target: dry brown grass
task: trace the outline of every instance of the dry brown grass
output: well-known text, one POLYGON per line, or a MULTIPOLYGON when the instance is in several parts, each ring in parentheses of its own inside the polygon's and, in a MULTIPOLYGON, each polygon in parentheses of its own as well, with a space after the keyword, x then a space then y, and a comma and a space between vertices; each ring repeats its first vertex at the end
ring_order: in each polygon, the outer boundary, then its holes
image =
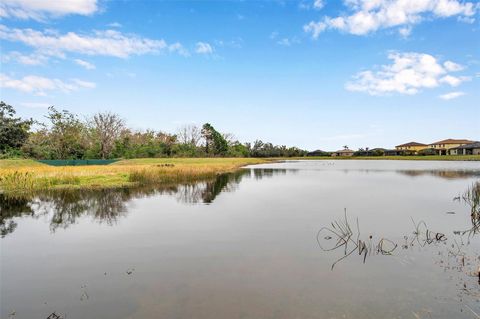
POLYGON ((18 160, 13 164, 0 161, 0 189, 4 191, 25 191, 56 188, 91 188, 95 187, 108 188, 152 184, 166 184, 174 182, 187 182, 209 177, 222 173, 233 171, 245 165, 266 162, 262 159, 242 158, 221 158, 183 159, 146 159, 126 160, 114 164, 99 166, 73 166, 61 167, 42 165, 31 161, 23 162, 18 160))

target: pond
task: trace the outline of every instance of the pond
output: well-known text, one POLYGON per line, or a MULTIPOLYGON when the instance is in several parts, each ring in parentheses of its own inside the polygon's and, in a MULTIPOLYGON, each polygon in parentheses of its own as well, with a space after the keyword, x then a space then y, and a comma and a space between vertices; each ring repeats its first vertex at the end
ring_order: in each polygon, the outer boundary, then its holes
POLYGON ((478 215, 472 215, 472 199, 465 198, 480 179, 480 162, 370 161, 292 161, 251 166, 237 172, 194 184, 157 188, 149 187, 104 191, 61 191, 40 193, 25 197, 0 196, 1 218, 1 268, 0 318, 6 318, 158 318, 180 319, 291 318, 477 318, 480 313, 480 239, 478 215))

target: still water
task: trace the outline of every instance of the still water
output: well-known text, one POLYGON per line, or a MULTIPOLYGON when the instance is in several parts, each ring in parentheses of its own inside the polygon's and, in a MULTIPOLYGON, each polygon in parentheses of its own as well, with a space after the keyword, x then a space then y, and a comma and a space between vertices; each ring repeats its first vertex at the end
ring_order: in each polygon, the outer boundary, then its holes
POLYGON ((109 191, 70 191, 41 193, 25 198, 11 198, 1 195, 0 318, 46 318, 54 313, 62 318, 166 318, 170 319, 301 318, 476 318, 480 311, 480 284, 477 270, 480 265, 480 235, 471 217, 471 208, 461 197, 480 177, 480 162, 360 161, 296 161, 252 166, 238 172, 195 184, 161 188, 144 188, 109 191))

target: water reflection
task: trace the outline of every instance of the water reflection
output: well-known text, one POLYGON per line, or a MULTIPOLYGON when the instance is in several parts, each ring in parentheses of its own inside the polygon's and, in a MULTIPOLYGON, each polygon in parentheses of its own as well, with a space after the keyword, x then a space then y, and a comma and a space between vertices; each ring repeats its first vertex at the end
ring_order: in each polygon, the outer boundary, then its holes
POLYGON ((28 216, 33 216, 35 215, 30 205, 31 201, 25 198, 10 197, 0 193, 0 234, 2 238, 8 234, 13 232, 17 228, 17 223, 11 219, 15 217, 28 216))
POLYGON ((41 216, 48 216, 50 223, 50 229, 53 233, 59 228, 64 229, 77 222, 80 217, 89 216, 96 222, 101 224, 114 225, 121 218, 127 215, 127 203, 133 199, 157 195, 168 195, 173 197, 179 202, 185 204, 211 204, 221 192, 232 192, 236 190, 243 178, 250 178, 256 180, 272 177, 276 175, 286 175, 289 170, 283 169, 244 169, 231 173, 218 175, 216 178, 195 183, 164 186, 148 186, 116 189, 90 190, 66 190, 44 191, 28 195, 9 195, 0 193, 0 232, 1 238, 14 232, 17 227, 15 218, 26 217, 37 218, 41 216))
POLYGON ((476 170, 398 170, 397 172, 400 174, 412 177, 416 177, 428 175, 445 179, 452 179, 450 180, 459 179, 466 179, 471 178, 480 177, 480 171, 476 170))
MULTIPOLYGON (((439 169, 426 170, 412 169, 407 170, 403 169, 395 169, 391 171, 393 171, 398 174, 408 176, 413 178, 417 177, 430 176, 451 180, 464 179, 472 178, 476 178, 480 177, 480 170, 455 170, 447 169, 449 170, 439 169)), ((372 173, 385 173, 387 170, 371 169, 361 169, 360 171, 367 174, 372 173)), ((355 169, 342 169, 346 174, 350 171, 355 171, 355 169)))

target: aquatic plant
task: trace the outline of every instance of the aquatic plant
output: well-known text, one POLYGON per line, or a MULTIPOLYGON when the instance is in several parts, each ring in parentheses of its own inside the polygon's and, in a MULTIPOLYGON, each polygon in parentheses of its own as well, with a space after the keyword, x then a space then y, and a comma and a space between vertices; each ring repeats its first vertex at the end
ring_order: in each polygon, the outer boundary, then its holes
POLYGON ((470 229, 462 231, 455 231, 455 234, 462 235, 468 234, 468 238, 479 233, 480 231, 480 181, 477 181, 467 188, 467 189, 463 194, 458 196, 453 199, 457 201, 461 201, 470 207, 470 214, 472 225, 470 229))
POLYGON ((462 198, 464 202, 465 203, 470 206, 472 219, 475 219, 478 223, 480 220, 480 181, 476 181, 478 182, 472 184, 464 193, 462 197, 462 198))
POLYGON ((332 264, 331 269, 333 270, 336 264, 353 254, 357 250, 359 255, 363 257, 363 263, 365 263, 367 256, 374 254, 391 255, 397 247, 397 244, 386 238, 380 238, 378 242, 375 242, 370 234, 366 240, 360 239, 360 230, 358 218, 356 220, 356 233, 352 228, 348 219, 347 213, 345 208, 343 220, 337 220, 331 223, 331 227, 322 227, 317 233, 316 239, 319 246, 323 251, 333 251, 339 249, 343 249, 343 256, 338 259, 332 264), (330 240, 334 240, 334 244, 330 247, 326 247, 325 242, 329 242, 330 240))

